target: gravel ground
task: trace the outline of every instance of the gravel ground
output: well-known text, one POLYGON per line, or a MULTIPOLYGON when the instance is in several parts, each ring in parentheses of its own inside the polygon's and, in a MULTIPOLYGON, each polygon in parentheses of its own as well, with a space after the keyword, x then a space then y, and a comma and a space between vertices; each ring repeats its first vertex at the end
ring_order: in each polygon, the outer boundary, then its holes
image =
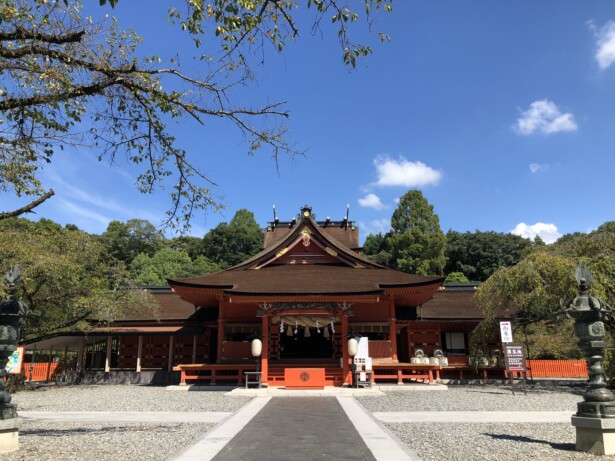
POLYGON ((148 424, 78 423, 23 423, 20 433, 20 451, 2 455, 2 459, 8 461, 79 460, 95 460, 116 461, 139 460, 162 461, 184 449, 187 445, 213 427, 213 425, 201 424, 182 424, 170 425, 148 424))
MULTIPOLYGON (((115 461, 138 460, 164 460, 180 451, 215 426, 210 424, 110 423, 78 423, 30 422, 24 421, 20 429, 20 451, 1 456, 3 460, 13 461, 20 460, 96 460, 115 461)), ((52 386, 25 390, 13 395, 12 403, 18 404, 18 411, 119 411, 235 412, 252 399, 245 397, 230 397, 221 392, 169 392, 163 387, 115 385, 82 386, 52 386)))
MULTIPOLYGON (((514 461, 525 459, 556 460, 615 460, 615 456, 596 457, 592 455, 575 451, 575 428, 569 424, 536 424, 486 424, 468 418, 468 424, 436 423, 402 423, 385 425, 425 461, 445 460, 458 461, 514 461)), ((450 386, 448 391, 400 392, 387 393, 386 397, 361 397, 357 399, 371 412, 419 411, 529 411, 570 410, 571 416, 576 409, 576 403, 582 400, 583 385, 562 386, 546 385, 528 386, 528 395, 518 392, 513 396, 509 387, 500 385, 450 386)))
POLYGON ((359 402, 372 412, 418 411, 545 411, 569 410, 573 413, 576 409, 576 403, 582 401, 582 394, 584 387, 577 386, 528 386, 527 395, 522 394, 521 387, 515 387, 515 396, 511 391, 509 386, 495 385, 468 385, 466 386, 449 386, 448 391, 437 391, 395 392, 387 393, 385 397, 358 397, 359 402))
POLYGON ((226 412, 234 412, 252 399, 248 397, 233 397, 225 396, 223 392, 210 391, 206 392, 169 391, 164 387, 125 385, 82 385, 78 386, 53 386, 21 391, 13 395, 12 403, 17 404, 18 411, 22 410, 33 411, 168 411, 205 412, 209 411, 226 412))

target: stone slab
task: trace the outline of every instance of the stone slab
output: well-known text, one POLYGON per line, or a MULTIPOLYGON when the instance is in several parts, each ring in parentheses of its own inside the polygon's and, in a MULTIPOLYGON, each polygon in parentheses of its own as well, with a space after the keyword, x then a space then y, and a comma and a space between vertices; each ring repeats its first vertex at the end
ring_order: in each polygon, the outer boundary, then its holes
POLYGON ((16 451, 19 449, 19 428, 21 424, 21 418, 12 418, 5 420, 0 420, 0 453, 6 453, 16 451))
POLYGON ((576 450, 585 452, 596 455, 615 455, 615 419, 591 418, 586 417, 572 416, 571 421, 576 430, 576 450))
POLYGON ((416 412, 374 412, 373 415, 376 419, 385 423, 420 423, 424 422, 445 423, 564 423, 570 421, 570 411, 418 411, 416 412))

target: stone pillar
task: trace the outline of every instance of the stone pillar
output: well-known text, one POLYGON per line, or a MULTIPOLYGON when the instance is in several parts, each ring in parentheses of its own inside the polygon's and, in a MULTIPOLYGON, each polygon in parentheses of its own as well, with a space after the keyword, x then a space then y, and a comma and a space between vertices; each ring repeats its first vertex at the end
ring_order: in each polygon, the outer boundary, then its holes
POLYGON ((263 348, 261 358, 261 365, 262 379, 261 384, 268 384, 268 372, 269 350, 269 327, 270 319, 269 314, 262 317, 262 324, 263 348))
POLYGON ((142 356, 143 336, 139 334, 138 341, 138 346, 136 364, 136 372, 139 373, 141 372, 142 362, 141 364, 142 356))
POLYGON ((398 362, 397 343, 397 333, 395 313, 395 307, 394 298, 390 298, 389 305, 389 333, 391 345, 392 355, 392 359, 394 362, 398 362))
POLYGON ((352 385, 352 378, 350 374, 349 360, 348 343, 348 317, 342 313, 341 320, 341 330, 342 352, 342 360, 343 382, 352 385))

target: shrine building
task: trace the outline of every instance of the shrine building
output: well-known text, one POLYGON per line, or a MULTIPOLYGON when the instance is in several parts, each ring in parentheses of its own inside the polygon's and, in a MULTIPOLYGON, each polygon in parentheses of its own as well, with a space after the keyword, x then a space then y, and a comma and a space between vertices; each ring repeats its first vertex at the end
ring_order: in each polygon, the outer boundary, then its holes
POLYGON ((367 337, 375 382, 403 382, 413 378, 433 383, 433 370, 443 368, 436 365, 409 363, 419 348, 427 357, 439 349, 454 364, 467 365, 469 336, 482 317, 472 302, 475 285, 443 285, 444 278, 407 274, 380 266, 361 255, 358 228, 346 217, 340 221, 316 220, 309 206, 304 206, 298 216, 289 222, 271 221, 264 232, 264 249, 249 259, 224 271, 191 278, 168 280, 170 287, 150 290, 161 308, 157 318, 132 315, 115 321, 112 325, 93 328, 87 332, 62 333, 28 342, 28 349, 52 349, 58 355, 76 350, 76 370, 109 372, 180 372, 182 384, 200 381, 242 383, 247 373, 260 371, 262 383, 271 386, 290 386, 291 372, 306 369, 321 369, 326 386, 351 385, 353 377, 348 345, 349 337, 367 337), (252 355, 251 346, 254 338, 262 339, 262 350, 258 359, 252 355))

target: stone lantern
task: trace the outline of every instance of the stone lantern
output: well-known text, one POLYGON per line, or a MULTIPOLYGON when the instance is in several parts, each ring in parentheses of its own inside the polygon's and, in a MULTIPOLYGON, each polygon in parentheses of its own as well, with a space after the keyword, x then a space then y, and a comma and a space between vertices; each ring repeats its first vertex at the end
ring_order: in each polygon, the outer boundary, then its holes
POLYGON ((591 295, 589 289, 592 279, 592 275, 580 262, 576 274, 576 278, 579 285, 579 294, 565 305, 563 311, 566 315, 574 320, 574 330, 579 346, 584 353, 588 363, 589 378, 587 391, 583 395, 583 402, 578 403, 577 413, 572 418, 572 425, 576 427, 576 450, 583 451, 599 455, 610 454, 615 454, 615 395, 608 389, 602 364, 603 354, 606 344, 604 340, 605 334, 605 323, 611 323, 613 320, 611 307, 600 299, 591 295))
POLYGON ((8 452, 18 450, 18 433, 20 420, 17 416, 16 407, 11 401, 11 397, 6 391, 4 381, 6 374, 6 366, 9 358, 17 348, 17 344, 20 334, 20 325, 22 320, 31 313, 23 301, 17 298, 17 287, 21 279, 18 266, 14 266, 4 277, 4 282, 6 286, 7 295, 5 299, 0 300, 0 452, 8 452))

